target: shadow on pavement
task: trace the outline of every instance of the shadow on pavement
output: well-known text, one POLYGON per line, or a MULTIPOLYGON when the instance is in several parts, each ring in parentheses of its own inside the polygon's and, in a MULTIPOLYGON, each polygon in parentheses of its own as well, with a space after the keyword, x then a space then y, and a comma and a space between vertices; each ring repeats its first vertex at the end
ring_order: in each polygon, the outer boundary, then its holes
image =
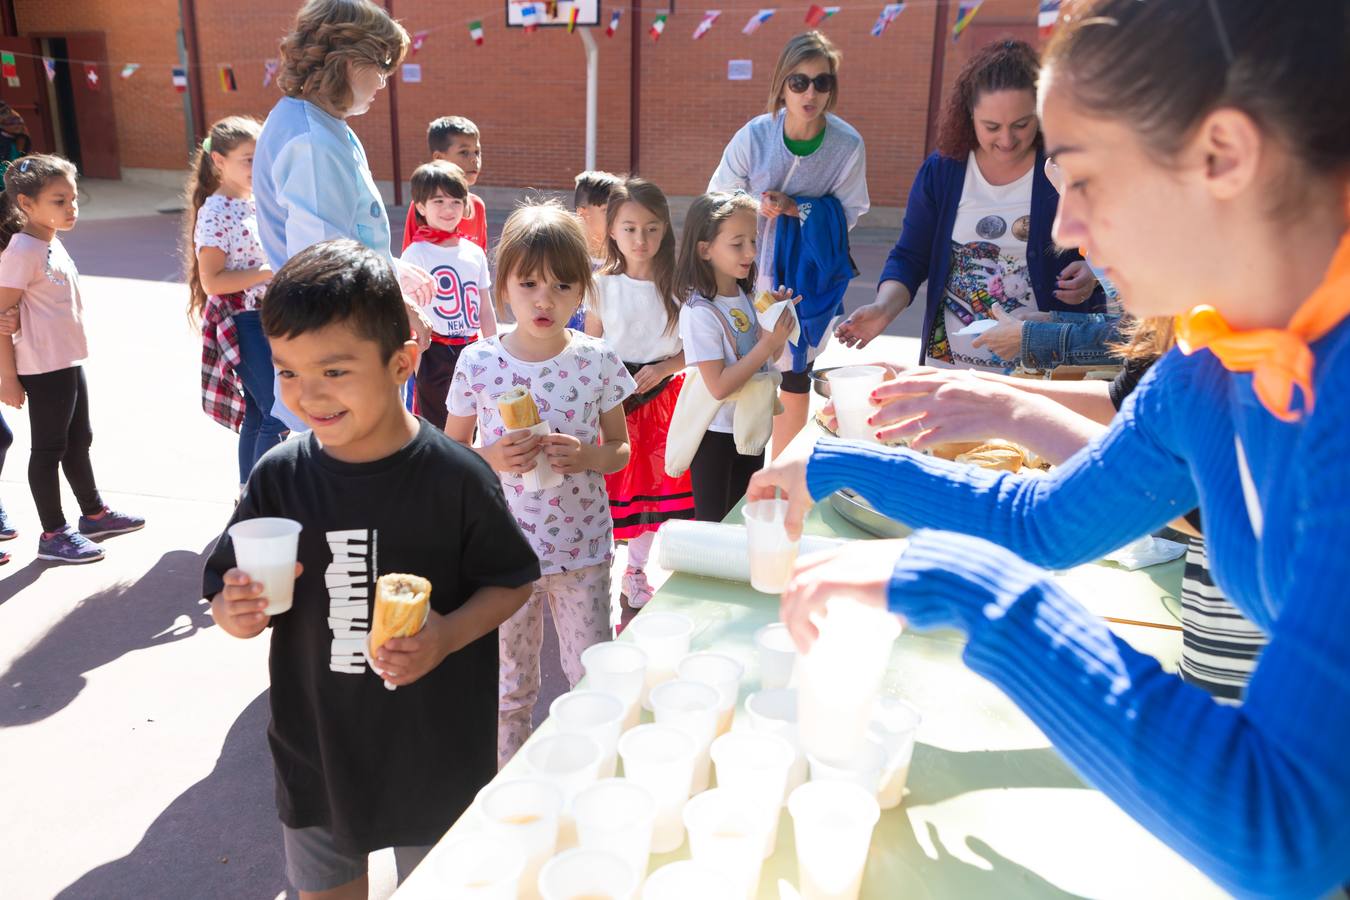
POLYGON ((11 599, 25 589, 33 585, 38 579, 53 564, 40 560, 35 559, 22 568, 7 572, 0 582, 0 605, 11 599))
MULTIPOLYGON (((14 662, 0 678, 0 727, 25 725, 40 721, 63 709, 76 698, 86 685, 86 674, 133 651, 179 641, 213 625, 207 605, 196 600, 207 549, 200 552, 177 550, 168 552, 135 583, 116 585, 87 597, 14 662)), ((33 582, 47 566, 43 563, 33 563, 0 584, 0 602, 33 582)))
POLYGON ((57 895, 62 900, 82 900, 86 898, 177 897, 270 900, 279 896, 297 897, 286 885, 280 827, 275 810, 272 767, 265 737, 269 717, 268 694, 265 690, 247 706, 231 726, 213 771, 174 800, 151 825, 135 848, 126 856, 91 870, 57 895))

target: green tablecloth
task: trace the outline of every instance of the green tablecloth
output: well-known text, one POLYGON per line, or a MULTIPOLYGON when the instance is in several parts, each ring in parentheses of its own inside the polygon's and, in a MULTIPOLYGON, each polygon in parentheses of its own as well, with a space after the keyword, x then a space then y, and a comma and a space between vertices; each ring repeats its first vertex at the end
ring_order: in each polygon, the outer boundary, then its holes
MULTIPOLYGON (((863 898, 1188 897, 1224 896, 1208 879, 1132 821, 1101 793, 1085 786, 1050 747, 1045 737, 998 689, 963 666, 959 633, 905 634, 897 641, 883 690, 913 702, 924 714, 909 778, 909 793, 900 808, 884 812, 874 835, 862 892, 863 898)), ((1125 639, 1174 667, 1181 635, 1165 604, 1179 594, 1181 566, 1178 562, 1135 573, 1100 564, 1082 567, 1060 576, 1089 607, 1103 616, 1140 624, 1110 624, 1125 639)), ((656 594, 646 609, 682 612, 696 621, 692 649, 715 649, 737 657, 748 666, 740 700, 759 687, 751 635, 759 626, 777 619, 777 599, 753 591, 750 586, 675 573, 656 594)), ((764 864, 759 898, 795 898, 796 866, 790 816, 782 815, 777 854, 764 864)), ((856 538, 865 536, 824 503, 813 510, 805 529, 810 533, 856 538)), ((433 853, 396 894, 402 900, 436 897, 433 853)), ((472 810, 448 833, 445 840, 477 827, 472 810)), ((687 845, 675 853, 652 856, 651 868, 687 856, 687 845)), ((498 778, 523 775, 523 761, 517 757, 498 778)), ((743 705, 738 705, 737 727, 745 727, 743 705)))

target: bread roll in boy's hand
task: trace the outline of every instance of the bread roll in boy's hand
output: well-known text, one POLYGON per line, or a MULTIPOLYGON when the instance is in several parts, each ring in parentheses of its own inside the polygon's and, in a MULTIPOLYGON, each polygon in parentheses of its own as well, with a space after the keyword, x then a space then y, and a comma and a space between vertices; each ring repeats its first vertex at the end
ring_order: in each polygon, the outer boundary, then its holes
POLYGON ((377 581, 376 594, 369 641, 371 655, 375 656, 387 641, 393 638, 411 636, 420 631, 427 620, 431 585, 427 579, 414 575, 392 573, 381 576, 377 581))

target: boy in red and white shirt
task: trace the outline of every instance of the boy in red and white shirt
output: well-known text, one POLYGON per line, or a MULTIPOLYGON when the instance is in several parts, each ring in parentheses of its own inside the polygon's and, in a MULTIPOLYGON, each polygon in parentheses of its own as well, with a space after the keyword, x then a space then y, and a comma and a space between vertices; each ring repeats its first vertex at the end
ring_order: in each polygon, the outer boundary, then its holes
POLYGON ((406 247, 401 258, 426 270, 433 278, 435 297, 425 310, 433 326, 432 341, 421 360, 415 380, 419 414, 443 431, 447 417, 446 398, 460 353, 467 345, 497 332, 491 297, 491 275, 485 251, 458 231, 470 196, 465 175, 457 165, 442 161, 434 161, 418 167, 411 180, 415 228, 412 242, 406 247))

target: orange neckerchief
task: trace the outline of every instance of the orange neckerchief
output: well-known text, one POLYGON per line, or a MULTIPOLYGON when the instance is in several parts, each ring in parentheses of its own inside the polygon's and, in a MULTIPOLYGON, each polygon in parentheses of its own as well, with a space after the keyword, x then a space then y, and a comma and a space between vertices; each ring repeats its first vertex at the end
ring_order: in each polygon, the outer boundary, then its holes
POLYGON ((1298 421, 1299 414, 1292 409, 1294 386, 1301 390, 1306 412, 1311 414, 1314 407, 1312 380, 1314 356, 1308 344, 1327 334, 1350 314, 1350 232, 1342 238, 1322 283, 1298 309, 1286 329, 1263 329, 1241 332, 1233 331, 1216 309, 1207 305, 1198 306, 1176 318, 1176 342, 1186 355, 1208 347, 1228 370, 1236 372, 1254 372, 1253 387, 1263 406, 1275 416, 1286 422, 1298 421))

